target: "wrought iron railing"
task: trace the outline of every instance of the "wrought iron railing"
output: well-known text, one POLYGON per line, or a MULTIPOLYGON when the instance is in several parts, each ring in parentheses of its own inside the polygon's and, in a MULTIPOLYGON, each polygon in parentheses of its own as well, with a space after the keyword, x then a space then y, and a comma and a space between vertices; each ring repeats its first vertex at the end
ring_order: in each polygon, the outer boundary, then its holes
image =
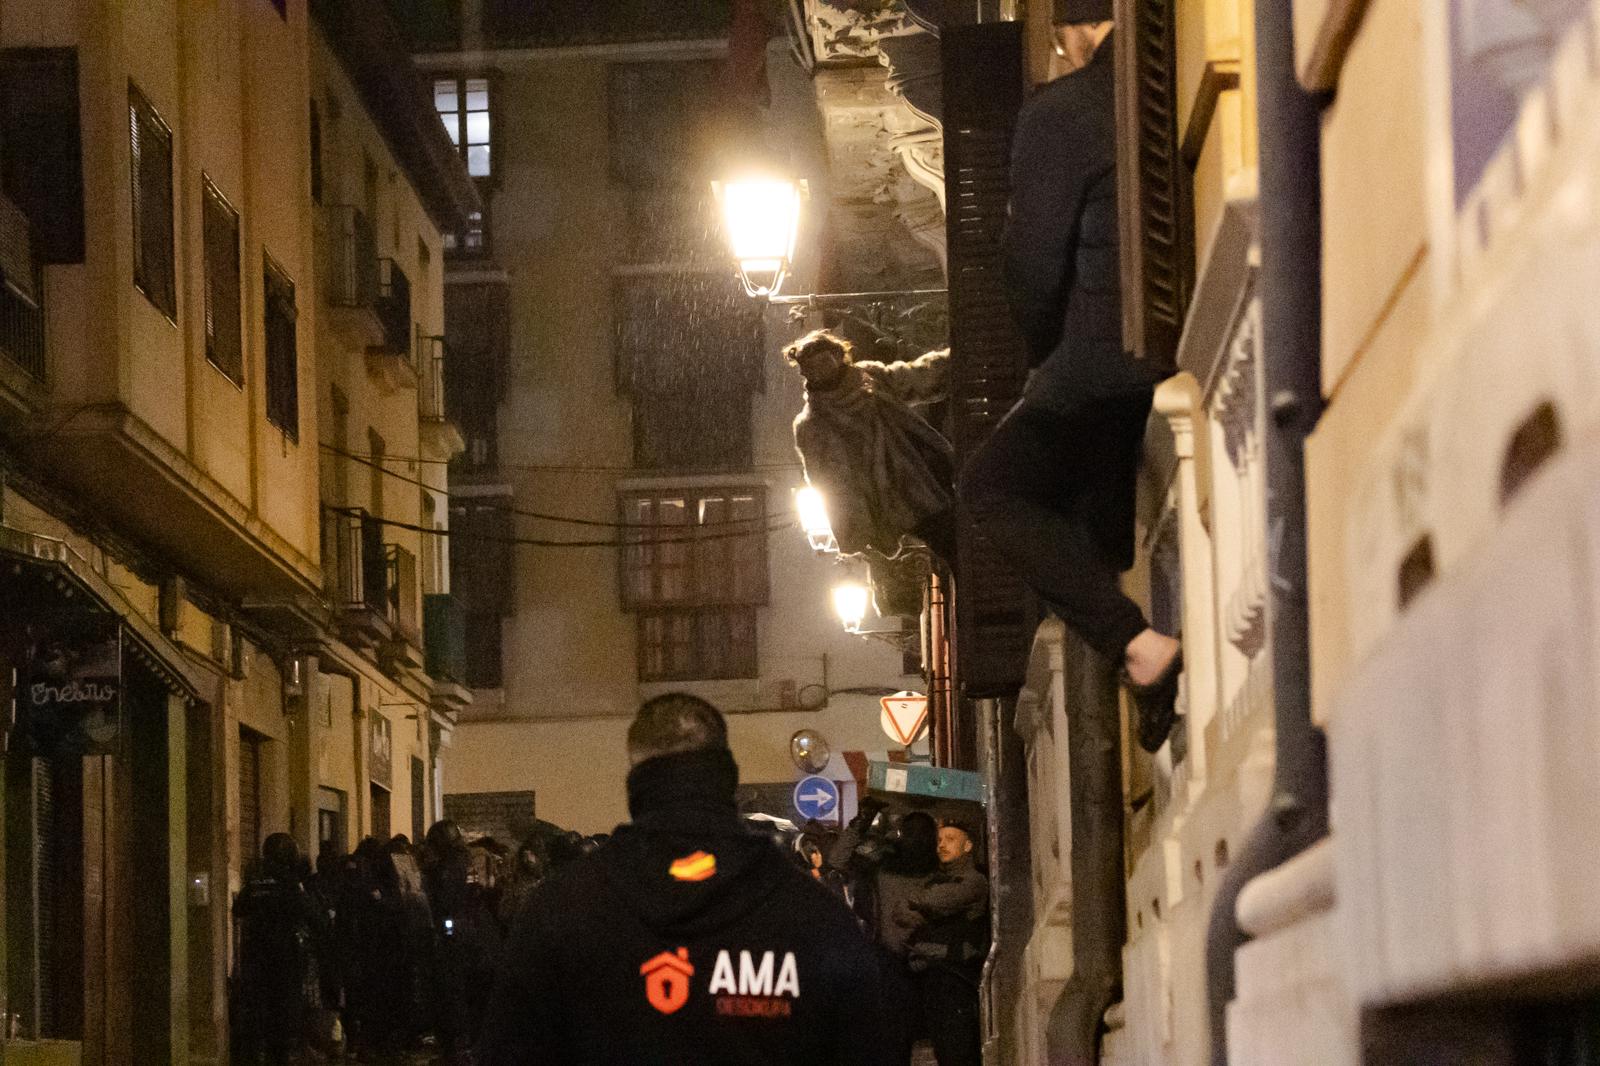
POLYGON ((30 227, 27 217, 8 200, 0 195, 0 353, 38 380, 43 381, 46 373, 44 317, 42 307, 42 273, 33 252, 30 227))
POLYGON ((419 329, 416 344, 416 360, 419 377, 419 416, 425 422, 441 423, 447 419, 445 392, 445 366, 446 348, 443 337, 423 335, 419 329))
POLYGON ((390 598, 388 592, 388 571, 382 524, 362 509, 343 509, 328 513, 326 518, 331 530, 328 545, 332 560, 333 578, 329 591, 337 606, 343 609, 372 611, 386 618, 390 617, 390 598))
POLYGON ((402 634, 417 644, 421 644, 421 625, 419 595, 419 573, 415 554, 403 546, 391 543, 385 546, 385 598, 388 618, 402 634))
POLYGON ((368 308, 375 307, 379 292, 379 260, 372 222, 356 207, 341 205, 330 208, 330 281, 329 300, 334 306, 368 308))
POLYGON ((384 258, 379 261, 379 277, 376 310, 383 329, 385 352, 410 358, 413 354, 413 323, 411 309, 411 293, 409 279, 397 262, 389 258, 384 258))

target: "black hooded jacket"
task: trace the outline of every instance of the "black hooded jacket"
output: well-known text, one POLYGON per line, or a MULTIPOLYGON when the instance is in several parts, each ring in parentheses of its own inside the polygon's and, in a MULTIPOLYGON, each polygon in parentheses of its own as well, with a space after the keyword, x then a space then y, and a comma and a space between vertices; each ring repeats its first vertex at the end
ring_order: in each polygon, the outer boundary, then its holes
POLYGON ((620 827, 605 847, 542 883, 516 921, 480 1048, 482 1066, 684 1066, 880 1064, 878 975, 870 948, 841 901, 787 860, 769 841, 747 832, 732 801, 738 774, 730 753, 721 750, 663 756, 637 765, 628 780, 632 824, 620 827))

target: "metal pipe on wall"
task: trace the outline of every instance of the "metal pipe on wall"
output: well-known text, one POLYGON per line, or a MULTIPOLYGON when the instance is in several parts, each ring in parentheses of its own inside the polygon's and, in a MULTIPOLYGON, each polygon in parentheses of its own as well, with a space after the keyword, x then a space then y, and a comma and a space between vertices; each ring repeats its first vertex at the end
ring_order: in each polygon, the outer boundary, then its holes
POLYGON ((1274 698, 1276 762, 1270 809, 1252 832, 1238 860, 1227 871, 1212 910, 1207 941, 1208 986, 1213 1066, 1227 1066, 1226 1007, 1235 995, 1235 953, 1249 937, 1239 928, 1235 912, 1239 893, 1248 881, 1299 853, 1328 833, 1326 743, 1311 717, 1304 460, 1304 441, 1320 417, 1321 243, 1320 196, 1320 99, 1302 89, 1295 75, 1291 0, 1257 0, 1255 7, 1261 266, 1258 280, 1262 306, 1262 370, 1266 409, 1264 446, 1269 567, 1267 618, 1274 698))

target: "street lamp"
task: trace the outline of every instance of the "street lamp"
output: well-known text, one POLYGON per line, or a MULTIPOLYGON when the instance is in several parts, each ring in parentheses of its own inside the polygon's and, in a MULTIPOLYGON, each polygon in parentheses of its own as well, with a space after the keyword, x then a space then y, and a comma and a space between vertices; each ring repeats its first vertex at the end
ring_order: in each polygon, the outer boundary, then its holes
POLYGON ((740 276, 747 293, 754 297, 771 297, 777 295, 792 266, 800 222, 801 206, 807 190, 804 183, 782 178, 754 176, 713 183, 713 189, 720 203, 731 251, 738 264, 740 276))
POLYGON ((824 498, 819 490, 812 486, 807 485, 796 490, 794 496, 801 526, 812 549, 820 554, 837 551, 837 544, 831 527, 831 523, 824 498))
POLYGON ((815 310, 829 305, 884 301, 899 298, 945 295, 945 288, 867 292, 780 295, 781 287, 791 271, 797 243, 802 206, 809 193, 806 182, 764 173, 712 182, 713 193, 719 203, 729 246, 747 294, 774 305, 803 306, 815 310))
POLYGON ((859 634, 866 614, 870 598, 869 590, 865 585, 855 582, 837 584, 833 590, 833 602, 836 614, 848 633, 859 634))

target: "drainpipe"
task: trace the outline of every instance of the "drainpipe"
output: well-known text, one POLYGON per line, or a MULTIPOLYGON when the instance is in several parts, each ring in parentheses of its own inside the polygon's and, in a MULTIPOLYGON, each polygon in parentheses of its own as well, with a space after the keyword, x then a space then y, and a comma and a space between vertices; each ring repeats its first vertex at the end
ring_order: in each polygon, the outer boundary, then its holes
POLYGON ((1235 953, 1248 938, 1236 923, 1237 896, 1247 882, 1299 853, 1328 833, 1326 744, 1311 718, 1306 570, 1306 527, 1303 447, 1321 412, 1320 370, 1321 274, 1319 99, 1304 90, 1295 79, 1291 0, 1256 0, 1255 21, 1258 105, 1263 385, 1265 397, 1266 524, 1269 549, 1267 616, 1275 708, 1276 773, 1269 808, 1224 878, 1211 915, 1207 948, 1212 1066, 1227 1066, 1226 1008, 1235 996, 1235 953))

